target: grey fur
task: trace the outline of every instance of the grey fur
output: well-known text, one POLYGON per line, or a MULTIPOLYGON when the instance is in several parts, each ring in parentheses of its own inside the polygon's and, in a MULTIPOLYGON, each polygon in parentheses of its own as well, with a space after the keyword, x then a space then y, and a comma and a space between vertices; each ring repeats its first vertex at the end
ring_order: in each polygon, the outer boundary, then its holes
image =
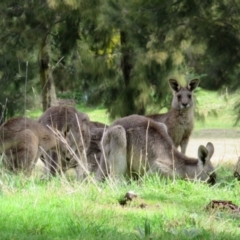
POLYGON ((95 173, 97 170, 99 166, 101 157, 102 155, 101 146, 101 142, 104 131, 106 131, 106 129, 104 128, 94 127, 96 128, 91 128, 91 139, 89 147, 87 153, 88 169, 90 173, 95 173))
MULTIPOLYGON (((198 179, 215 183, 216 175, 214 172, 214 168, 210 160, 213 154, 214 150, 212 143, 208 143, 206 147, 201 145, 198 150, 198 158, 190 158, 178 151, 169 135, 168 134, 164 125, 159 124, 152 120, 143 116, 136 115, 133 115, 116 120, 108 129, 108 133, 113 128, 119 125, 125 128, 127 144, 126 155, 121 157, 119 161, 124 165, 127 163, 127 172, 123 171, 121 172, 122 176, 127 174, 131 177, 142 176, 146 173, 156 172, 162 176, 174 177, 175 175, 185 179, 198 179)), ((125 145, 124 144, 124 139, 121 141, 118 139, 117 144, 113 144, 115 133, 113 139, 110 134, 106 137, 112 141, 103 139, 103 146, 105 153, 106 162, 112 161, 112 154, 115 154, 119 159, 118 152, 124 152, 125 145), (113 146, 116 148, 111 148, 110 154, 108 154, 109 146, 113 146), (118 143, 123 141, 123 145, 118 143)))
POLYGON ((89 146, 90 142, 89 117, 84 113, 77 111, 74 107, 64 106, 54 106, 47 109, 41 116, 38 121, 45 126, 49 126, 62 132, 69 146, 73 151, 76 154, 77 158, 66 152, 65 156, 61 156, 60 164, 58 160, 60 158, 56 153, 50 152, 49 153, 50 156, 56 156, 52 158, 45 158, 46 171, 51 173, 49 174, 55 175, 59 167, 62 166, 62 170, 65 171, 70 167, 76 168, 77 179, 85 178, 87 166, 86 152, 89 146))
POLYGON ((101 142, 102 148, 102 152, 100 162, 100 166, 96 174, 96 178, 97 180, 101 180, 105 178, 106 176, 110 176, 115 179, 118 179, 125 175, 126 175, 127 171, 127 160, 126 162, 127 147, 126 133, 124 128, 123 127, 119 125, 114 125, 116 126, 109 127, 103 134, 102 140, 101 142))
POLYGON ((161 122, 165 123, 168 129, 168 132, 174 143, 176 147, 181 146, 181 152, 185 154, 188 142, 194 126, 194 99, 193 92, 199 84, 199 79, 194 79, 190 81, 186 87, 182 87, 177 80, 169 79, 169 84, 173 92, 173 96, 171 109, 167 113, 163 114, 157 114, 147 115, 147 117, 153 119, 154 121, 161 122))
POLYGON ((34 120, 28 118, 22 117, 17 117, 9 120, 3 124, 0 128, 0 152, 4 154, 3 159, 3 164, 7 169, 16 173, 20 171, 24 172, 25 174, 30 175, 39 157, 47 151, 51 149, 55 148, 59 145, 61 146, 57 147, 61 149, 65 152, 66 150, 64 145, 56 139, 53 133, 46 127, 34 120))

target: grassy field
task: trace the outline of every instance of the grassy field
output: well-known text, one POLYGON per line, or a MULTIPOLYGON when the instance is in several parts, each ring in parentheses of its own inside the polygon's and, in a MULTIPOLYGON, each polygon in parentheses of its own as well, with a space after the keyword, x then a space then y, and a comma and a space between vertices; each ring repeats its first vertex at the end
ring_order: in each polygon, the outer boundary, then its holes
MULTIPOLYGON (((139 181, 115 183, 110 180, 100 184, 95 184, 89 179, 83 182, 78 182, 72 177, 59 176, 49 181, 40 181, 39 175, 34 175, 29 178, 22 176, 14 176, 7 174, 3 169, 0 173, 0 239, 24 240, 29 239, 39 240, 66 239, 132 239, 205 239, 214 239, 219 240, 224 239, 240 239, 240 211, 234 211, 222 209, 207 209, 206 206, 213 200, 220 200, 231 201, 240 207, 240 183, 233 175, 233 166, 221 164, 217 170, 217 184, 211 187, 204 183, 185 181, 178 179, 160 179, 156 176, 147 177, 139 181), (119 203, 130 189, 137 194, 137 198, 123 206, 119 203)), ((205 115, 205 122, 196 121, 196 130, 214 128, 231 129, 234 123, 233 108, 237 95, 229 96, 226 102, 226 95, 218 95, 214 93, 198 91, 197 96, 197 110, 200 115, 205 115), (218 118, 214 117, 217 112, 218 118)), ((111 123, 104 109, 100 109, 78 106, 78 109, 89 114, 91 120, 111 123)), ((28 116, 36 118, 41 114, 40 110, 28 112, 28 116)))
POLYGON ((231 177, 226 169, 220 169, 221 176, 216 185, 212 187, 199 182, 190 182, 179 180, 160 179, 156 176, 149 177, 137 182, 128 183, 124 182, 116 184, 110 181, 96 186, 91 181, 79 182, 72 180, 67 180, 63 177, 55 178, 48 182, 40 182, 37 177, 26 178, 22 176, 11 176, 5 173, 1 173, 0 238, 5 239, 129 239, 237 239, 240 234, 240 212, 206 210, 206 207, 212 199, 230 200, 239 205, 240 183, 231 177), (137 198, 123 206, 118 203, 130 189, 137 194, 137 198))
POLYGON ((236 102, 240 100, 238 93, 232 94, 221 93, 199 90, 196 94, 196 116, 201 115, 197 119, 195 126, 195 130, 202 129, 217 129, 215 128, 224 129, 230 129, 234 128, 234 125, 236 120, 237 112, 235 106, 236 102))
POLYGON ((124 182, 116 184, 110 181, 96 186, 90 181, 78 182, 60 177, 47 182, 40 182, 37 177, 26 178, 22 176, 15 177, 5 174, 1 174, 0 209, 0 239, 14 239, 18 240, 31 239, 138 239, 238 239, 240 235, 240 213, 226 210, 207 210, 206 206, 213 200, 230 200, 239 205, 240 183, 231 177, 226 169, 221 169, 221 176, 216 185, 212 187, 202 183, 179 180, 160 179, 156 176, 149 177, 137 182, 128 183, 124 182), (129 190, 135 191, 137 197, 123 206, 118 203, 129 190))

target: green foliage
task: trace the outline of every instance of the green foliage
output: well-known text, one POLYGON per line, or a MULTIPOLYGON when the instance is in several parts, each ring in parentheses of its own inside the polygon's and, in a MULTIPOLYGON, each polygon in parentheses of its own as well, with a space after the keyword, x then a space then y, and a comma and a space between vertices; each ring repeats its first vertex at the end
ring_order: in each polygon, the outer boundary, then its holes
MULTIPOLYGON (((167 94, 169 90, 167 82, 169 78, 175 78, 184 83, 192 77, 201 77, 201 88, 214 90, 226 88, 230 91, 239 87, 239 40, 239 3, 232 1, 161 1, 157 0, 115 1, 109 0, 73 1, 47 0, 43 1, 35 0, 31 2, 10 0, 3 0, 0 4, 2 20, 0 24, 0 42, 3 46, 0 55, 0 86, 7 90, 2 95, 0 101, 3 105, 7 97, 9 101, 9 116, 14 115, 15 111, 23 112, 22 96, 26 77, 23 66, 29 62, 28 82, 45 100, 47 99, 45 91, 48 81, 37 84, 39 77, 39 69, 43 64, 48 70, 48 76, 53 76, 57 91, 61 93, 79 91, 87 103, 94 105, 104 105, 107 109, 109 116, 114 118, 134 113, 145 114, 151 109, 158 111, 168 106, 169 100, 167 94)), ((27 91, 30 105, 34 96, 30 87, 27 91)), ((43 80, 43 70, 40 75, 43 80)))

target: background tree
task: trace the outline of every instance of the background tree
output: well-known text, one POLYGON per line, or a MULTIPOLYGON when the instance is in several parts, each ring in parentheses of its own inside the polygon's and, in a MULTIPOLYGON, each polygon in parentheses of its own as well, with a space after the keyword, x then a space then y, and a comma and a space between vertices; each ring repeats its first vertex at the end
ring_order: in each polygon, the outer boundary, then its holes
POLYGON ((10 3, 2 0, 0 10, 3 17, 0 23, 0 40, 1 44, 0 59, 0 85, 1 93, 0 97, 1 107, 1 124, 5 119, 17 114, 24 114, 26 109, 27 104, 30 108, 34 103, 34 85, 36 81, 35 76, 36 66, 35 62, 36 58, 33 53, 35 49, 30 53, 29 53, 23 40, 20 36, 21 27, 23 27, 23 23, 20 17, 23 12, 22 8, 14 2, 10 3))
POLYGON ((1 97, 5 100, 11 90, 11 97, 18 93, 9 86, 18 84, 24 89, 26 74, 22 69, 28 61, 29 65, 28 83, 39 87, 38 91, 42 94, 43 110, 54 103, 54 99, 50 93, 54 82, 58 93, 71 91, 73 97, 91 104, 101 104, 108 109, 111 118, 128 115, 134 113, 144 114, 151 111, 158 111, 169 103, 168 86, 167 81, 170 77, 178 79, 183 83, 193 77, 201 77, 201 87, 218 90, 224 87, 236 89, 238 85, 239 45, 239 11, 240 7, 238 1, 213 0, 209 1, 172 1, 154 0, 118 1, 108 0, 72 1, 48 0, 44 1, 36 0, 30 2, 26 1, 3 0, 0 4, 2 19, 0 23, 0 41, 4 48, 0 53, 0 60, 4 63, 5 55, 11 64, 0 65, 1 77, 0 81, 8 79, 9 83, 6 87, 6 94, 1 97), (21 81, 17 81, 14 77, 9 78, 9 72, 14 76, 19 76, 19 67, 15 66, 21 66, 21 81), (40 77, 40 82, 36 81, 40 77))
POLYGON ((121 57, 120 65, 118 66, 121 71, 116 78, 117 82, 114 78, 115 84, 109 84, 108 88, 104 89, 104 93, 110 97, 104 102, 108 109, 111 117, 124 116, 132 113, 145 114, 147 110, 147 106, 154 106, 158 105, 158 110, 165 105, 166 97, 166 91, 168 91, 167 78, 175 75, 176 70, 181 69, 184 58, 182 52, 173 40, 175 29, 177 26, 177 19, 174 21, 172 20, 173 4, 165 1, 144 1, 140 0, 132 2, 107 0, 104 3, 103 12, 105 22, 112 33, 117 31, 120 37, 120 41, 119 54, 121 57))
MULTIPOLYGON (((1 1, 0 6, 1 11, 4 21, 1 22, 1 35, 0 39, 2 44, 8 52, 13 48, 16 52, 11 56, 22 61, 23 59, 17 56, 18 52, 24 52, 24 60, 28 62, 32 55, 35 54, 35 61, 38 54, 39 58, 39 68, 41 88, 43 109, 46 109, 54 100, 54 91, 50 94, 49 94, 52 87, 52 82, 51 75, 49 71, 50 66, 49 57, 48 37, 56 20, 56 14, 50 11, 45 1, 17 1, 11 0, 13 1, 1 1)), ((25 99, 17 99, 21 102, 25 101, 25 99)), ((31 72, 32 69, 28 68, 31 72)), ((31 83, 32 79, 30 79, 31 83)))

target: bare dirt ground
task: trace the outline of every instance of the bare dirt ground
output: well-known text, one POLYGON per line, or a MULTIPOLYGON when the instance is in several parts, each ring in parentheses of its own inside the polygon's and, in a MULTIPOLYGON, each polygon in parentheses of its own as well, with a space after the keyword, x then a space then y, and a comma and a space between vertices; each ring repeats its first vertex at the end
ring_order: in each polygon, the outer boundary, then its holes
POLYGON ((240 130, 235 130, 237 129, 232 130, 212 129, 205 129, 207 130, 203 130, 195 131, 192 135, 189 142, 187 149, 186 155, 192 157, 197 157, 197 153, 199 145, 205 145, 209 142, 213 143, 215 149, 214 154, 212 158, 213 165, 217 165, 221 163, 225 163, 236 164, 237 160, 240 155, 240 130))

